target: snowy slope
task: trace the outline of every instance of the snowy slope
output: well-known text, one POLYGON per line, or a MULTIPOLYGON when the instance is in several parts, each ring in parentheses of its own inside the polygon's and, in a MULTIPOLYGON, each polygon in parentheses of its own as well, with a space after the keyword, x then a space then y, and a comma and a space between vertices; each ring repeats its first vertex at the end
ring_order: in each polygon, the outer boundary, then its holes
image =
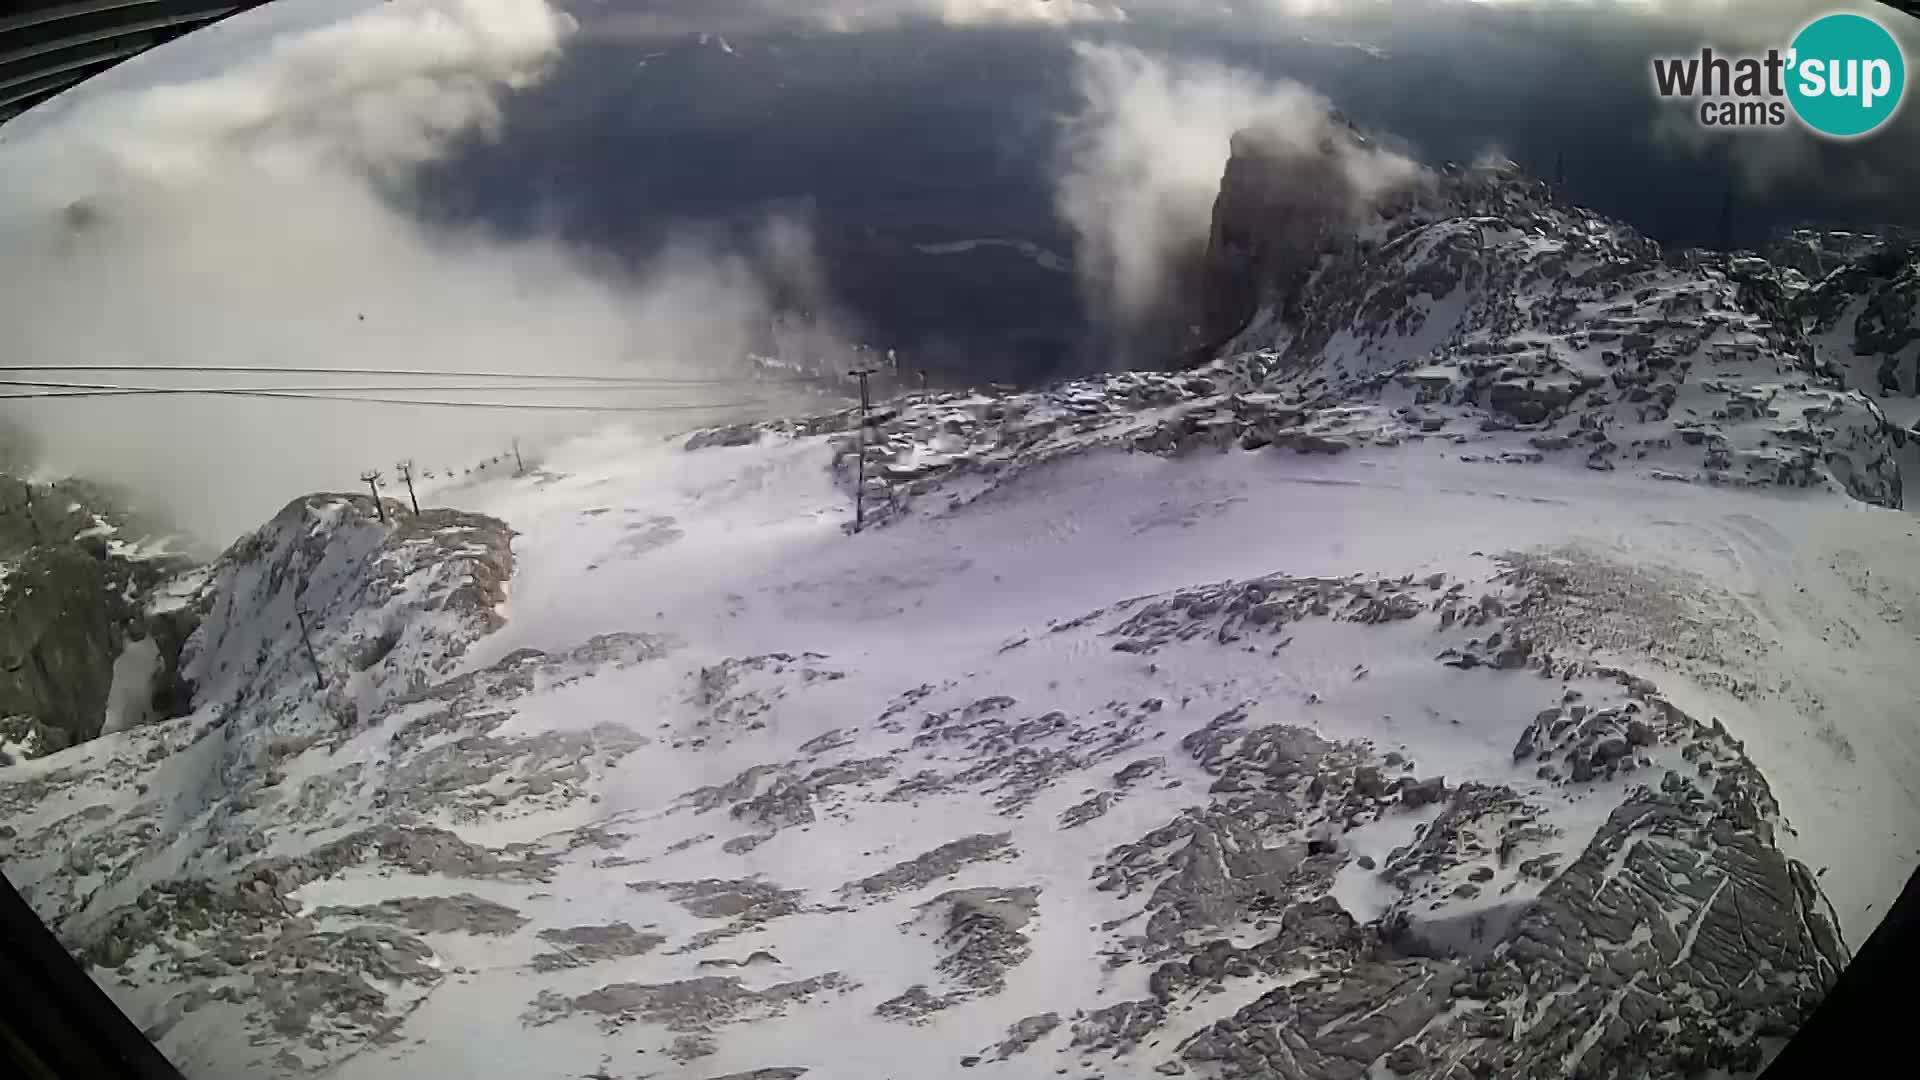
POLYGON ((1920 761, 1920 737, 1896 722, 1913 695, 1914 605, 1915 529, 1905 515, 1832 499, 1637 483, 1619 474, 1487 470, 1411 446, 1319 458, 1265 451, 1181 459, 1093 451, 1039 466, 973 503, 848 537, 829 436, 766 436, 752 445, 691 450, 608 437, 556 451, 535 475, 468 488, 467 505, 520 524, 506 624, 468 650, 452 680, 362 706, 348 731, 276 751, 245 786, 204 789, 201 816, 155 814, 250 724, 296 733, 307 720, 241 715, 221 735, 206 715, 117 735, 7 772, 8 866, 52 917, 51 882, 93 902, 59 923, 115 995, 195 1077, 338 1065, 338 1074, 713 1076, 778 1067, 824 1076, 959 1076, 975 1055, 1015 1076, 1086 1062, 1103 1075, 1230 1074, 1271 1010, 1326 1010, 1354 996, 1395 1002, 1385 1024, 1337 1012, 1303 1028, 1298 1075, 1360 1075, 1306 1053, 1351 1036, 1414 1076, 1436 1055, 1526 1053, 1499 1075, 1545 1075, 1577 1059, 1630 1071, 1690 1051, 1738 1058, 1753 1031, 1788 1032, 1845 956, 1826 919, 1857 944, 1915 861, 1920 811, 1903 780, 1920 761), (1650 1051, 1612 1022, 1656 1002, 1712 1001, 1650 1051), (249 813, 266 843, 175 854, 188 823, 249 813), (1754 961, 1743 926, 1762 921, 1780 983, 1755 996, 1737 985, 1754 961), (134 900, 113 860, 130 847, 129 881, 162 881, 134 900))
POLYGON ((523 476, 496 462, 431 489, 450 509, 380 520, 365 497, 300 498, 208 569, 184 663, 197 683, 195 712, 0 771, 0 857, 14 882, 123 1007, 191 1077, 469 1075, 727 1078, 1174 1075, 1312 1078, 1748 1075, 1806 1017, 1920 859, 1920 731, 1907 721, 1920 689, 1920 526, 1900 510, 1900 437, 1863 398, 1803 356, 1799 329, 1730 266, 1667 264, 1629 232, 1506 183, 1463 182, 1467 195, 1395 208, 1375 244, 1321 263, 1304 321, 1259 315, 1232 354, 1194 373, 1125 373, 1012 394, 926 394, 885 403, 863 437, 850 413, 705 431, 668 442, 613 431, 551 449, 523 476), (868 528, 849 530, 851 488, 865 473, 868 528))

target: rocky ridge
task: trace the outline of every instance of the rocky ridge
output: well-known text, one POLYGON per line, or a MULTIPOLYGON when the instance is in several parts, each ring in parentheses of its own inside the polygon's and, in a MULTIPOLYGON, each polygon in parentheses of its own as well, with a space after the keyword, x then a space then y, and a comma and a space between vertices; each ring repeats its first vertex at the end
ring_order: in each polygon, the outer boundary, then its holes
POLYGON ((29 482, 0 474, 0 755, 26 760, 95 737, 104 728, 181 715, 188 709, 189 689, 179 669, 180 651, 195 622, 184 601, 195 585, 196 560, 122 509, 115 494, 83 481, 29 482))
POLYGON ((1920 257, 1907 245, 1888 243, 1837 269, 1793 296, 1792 309, 1806 323, 1816 364, 1830 377, 1868 396, 1894 426, 1906 432, 1908 460, 1915 456, 1916 429, 1920 429, 1920 325, 1913 320, 1916 303, 1920 303, 1920 257))
POLYGON ((841 430, 842 477, 853 482, 852 457, 864 443, 870 499, 883 510, 938 493, 934 507, 956 507, 1049 459, 1103 445, 1174 455, 1200 448, 1318 455, 1413 444, 1488 465, 1562 465, 1719 486, 1825 488, 1880 506, 1902 506, 1901 464, 1916 453, 1909 426, 1861 391, 1907 392, 1914 345, 1905 333, 1907 263, 1874 250, 1801 292, 1762 259, 1694 255, 1676 264, 1628 227, 1555 199, 1546 185, 1506 168, 1447 168, 1388 198, 1351 232, 1333 232, 1325 216, 1275 214, 1271 205, 1233 190, 1285 187, 1295 165, 1250 154, 1231 163, 1215 221, 1222 261, 1212 273, 1233 285, 1244 317, 1214 316, 1222 328, 1238 327, 1210 362, 1188 372, 1126 372, 1015 394, 946 393, 907 395, 876 410, 862 440, 849 413, 784 425, 747 425, 696 434, 687 447, 749 444, 766 431, 802 435, 841 430))

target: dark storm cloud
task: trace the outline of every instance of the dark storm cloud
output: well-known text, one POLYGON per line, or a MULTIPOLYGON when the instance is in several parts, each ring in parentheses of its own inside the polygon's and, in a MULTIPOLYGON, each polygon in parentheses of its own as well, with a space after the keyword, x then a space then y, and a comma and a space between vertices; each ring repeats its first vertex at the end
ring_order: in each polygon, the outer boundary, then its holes
MULTIPOLYGON (((1308 83, 1365 125, 1408 139, 1427 162, 1471 159, 1482 147, 1497 146, 1536 173, 1549 176, 1563 159, 1572 196, 1637 225, 1665 243, 1714 243, 1721 200, 1734 195, 1736 240, 1757 244, 1773 226, 1812 220, 1860 224, 1913 222, 1917 211, 1903 194, 1920 187, 1920 108, 1908 107, 1874 137, 1849 143, 1826 140, 1797 127, 1725 135, 1702 129, 1685 104, 1659 102, 1651 91, 1650 56, 1694 52, 1708 43, 1724 51, 1784 46, 1796 28, 1833 5, 1800 2, 1595 4, 1523 3, 1472 4, 1435 2, 1341 7, 1309 21, 1275 18, 1231 27, 1195 18, 1161 22, 1138 16, 1126 30, 1170 50, 1216 56, 1308 83), (1331 41, 1363 45, 1369 53, 1325 47, 1331 41)), ((1914 20, 1878 5, 1862 5, 1919 54, 1914 20)))
MULTIPOLYGON (((683 0, 643 5, 611 0, 580 9, 590 33, 602 26, 743 32, 772 25, 891 32, 904 18, 933 23, 1027 27, 1033 35, 1131 44, 1178 58, 1211 59, 1308 85, 1369 126, 1411 141, 1428 160, 1469 157, 1497 145, 1537 172, 1548 172, 1564 157, 1575 194, 1672 242, 1699 243, 1729 189, 1740 204, 1738 226, 1749 240, 1775 224, 1805 218, 1899 222, 1913 216, 1900 194, 1920 186, 1920 109, 1907 108, 1877 136, 1852 143, 1831 143, 1798 128, 1731 135, 1704 130, 1683 105, 1661 105, 1650 92, 1649 56, 1700 48, 1749 49, 1783 44, 1799 26, 1826 10, 1857 8, 1883 21, 1920 56, 1920 23, 1881 4, 1787 0, 1640 0, 1574 4, 1557 0, 1206 0, 1121 0, 1073 5, 1053 0, 683 0)), ((1063 49, 1051 62, 1069 64, 1063 49)))
MULTIPOLYGON (((1897 193, 1914 188, 1914 108, 1881 138, 1831 145, 1794 130, 1724 140, 1702 134, 1652 96, 1647 62, 1653 53, 1781 42, 1815 8, 1786 2, 1589 4, 1318 0, 1130 0, 1119 5, 927 0, 574 0, 583 29, 546 82, 507 99, 500 141, 475 141, 428 171, 416 208, 433 220, 563 236, 570 242, 630 260, 690 218, 727 230, 767 208, 802 204, 816 224, 827 290, 873 334, 869 343, 936 357, 931 366, 982 374, 1041 373, 1069 352, 1093 309, 1071 279, 996 246, 965 257, 915 258, 918 248, 981 238, 1015 239, 1080 258, 1079 276, 1151 282, 1153 261, 1118 257, 1177 243, 1161 228, 1126 246, 1068 211, 1054 167, 1087 102, 1079 49, 1131 49, 1168 70, 1226 69, 1255 84, 1300 84, 1406 154, 1433 165, 1496 149, 1543 176, 1564 162, 1569 195, 1675 246, 1718 242, 1723 203, 1732 192, 1734 239, 1758 245, 1775 226, 1818 220, 1849 224, 1912 221, 1916 211, 1897 193)), ((1144 215, 1153 222, 1199 222, 1225 146, 1218 115, 1193 115, 1161 125, 1218 143, 1197 154, 1187 136, 1145 140, 1138 158, 1161 161, 1154 175, 1194 177, 1177 211, 1144 215)), ((1150 185, 1110 208, 1115 222, 1154 199, 1150 185)), ((1113 130, 1154 129, 1142 114, 1122 119, 1113 130)))

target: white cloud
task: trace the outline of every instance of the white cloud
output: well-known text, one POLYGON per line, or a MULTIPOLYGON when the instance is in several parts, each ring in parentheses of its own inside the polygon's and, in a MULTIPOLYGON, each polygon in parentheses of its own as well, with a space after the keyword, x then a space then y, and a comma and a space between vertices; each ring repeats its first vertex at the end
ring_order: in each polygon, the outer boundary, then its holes
POLYGON ((827 6, 828 17, 851 27, 861 27, 875 22, 907 16, 931 18, 952 25, 983 25, 1012 23, 1066 25, 1083 22, 1117 21, 1126 18, 1125 5, 1117 0, 844 0, 827 6))
MULTIPOLYGON (((591 270, 558 244, 425 229, 382 197, 459 135, 498 124, 497 94, 538 77, 563 46, 572 22, 542 0, 412 0, 365 9, 344 22, 285 33, 238 62, 172 84, 90 93, 0 146, 0 324, 8 327, 7 363, 234 364, 736 377, 769 316, 776 290, 820 288, 803 235, 786 228, 759 253, 724 255, 689 240, 640 274, 617 278, 591 270)), ((0 404, 0 418, 26 427, 41 443, 48 467, 100 474, 162 499, 184 523, 224 540, 305 490, 351 488, 359 471, 411 456, 438 468, 498 452, 513 435, 531 439, 582 423, 578 414, 433 411, 409 408, 171 396, 0 404)), ((760 397, 759 389, 735 384, 624 398, 645 405, 760 397)), ((148 380, 173 386, 243 379, 180 375, 148 380)), ((698 414, 675 414, 657 423, 687 426, 698 414)), ((602 402, 606 394, 542 400, 602 402)))
POLYGON ((209 170, 229 167, 236 155, 281 174, 296 174, 320 167, 383 170, 403 169, 434 156, 450 135, 496 123, 495 91, 535 80, 574 27, 573 20, 539 0, 416 0, 372 8, 342 22, 276 37, 259 52, 210 77, 153 86, 135 94, 99 99, 71 114, 65 127, 73 139, 123 172, 158 181, 191 181, 209 170))
MULTIPOLYGON (((614 8, 589 14, 594 31, 654 35, 700 32, 745 33, 775 25, 803 25, 853 32, 889 27, 916 20, 959 26, 1023 25, 1068 27, 1076 24, 1123 22, 1138 0, 655 0, 639 9, 614 8)), ((1149 4, 1164 5, 1168 0, 1149 0, 1149 4)))

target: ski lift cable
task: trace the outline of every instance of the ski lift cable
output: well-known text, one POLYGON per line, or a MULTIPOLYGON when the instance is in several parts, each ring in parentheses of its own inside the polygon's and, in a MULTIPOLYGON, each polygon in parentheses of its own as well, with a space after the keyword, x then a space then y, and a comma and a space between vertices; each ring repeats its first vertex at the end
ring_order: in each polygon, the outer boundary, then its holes
POLYGON ((368 394, 303 392, 264 389, 210 388, 155 389, 151 388, 111 388, 32 391, 0 394, 0 401, 25 400, 187 395, 226 396, 262 399, 321 401, 407 406, 503 410, 619 413, 652 413, 720 410, 764 406, 767 402, 757 399, 730 401, 635 405, 586 404, 542 402, 468 401, 444 399, 386 397, 368 394))
MULTIPOLYGON (((489 383, 469 384, 304 384, 162 386, 44 380, 20 380, 0 379, 0 387, 53 391, 80 391, 90 395, 113 394, 221 394, 255 391, 282 393, 339 394, 366 393, 560 393, 692 389, 697 387, 633 387, 623 382, 518 385, 489 383)), ((62 396, 52 393, 13 396, 62 396)))
POLYGON ((340 367, 294 367, 262 365, 56 364, 0 364, 0 372, 13 373, 57 372, 175 374, 248 374, 282 376, 319 375, 341 375, 373 377, 504 379, 549 382, 597 382, 661 386, 758 385, 780 381, 807 382, 838 382, 836 376, 787 374, 772 378, 629 376, 579 373, 470 370, 440 370, 413 368, 340 367))

